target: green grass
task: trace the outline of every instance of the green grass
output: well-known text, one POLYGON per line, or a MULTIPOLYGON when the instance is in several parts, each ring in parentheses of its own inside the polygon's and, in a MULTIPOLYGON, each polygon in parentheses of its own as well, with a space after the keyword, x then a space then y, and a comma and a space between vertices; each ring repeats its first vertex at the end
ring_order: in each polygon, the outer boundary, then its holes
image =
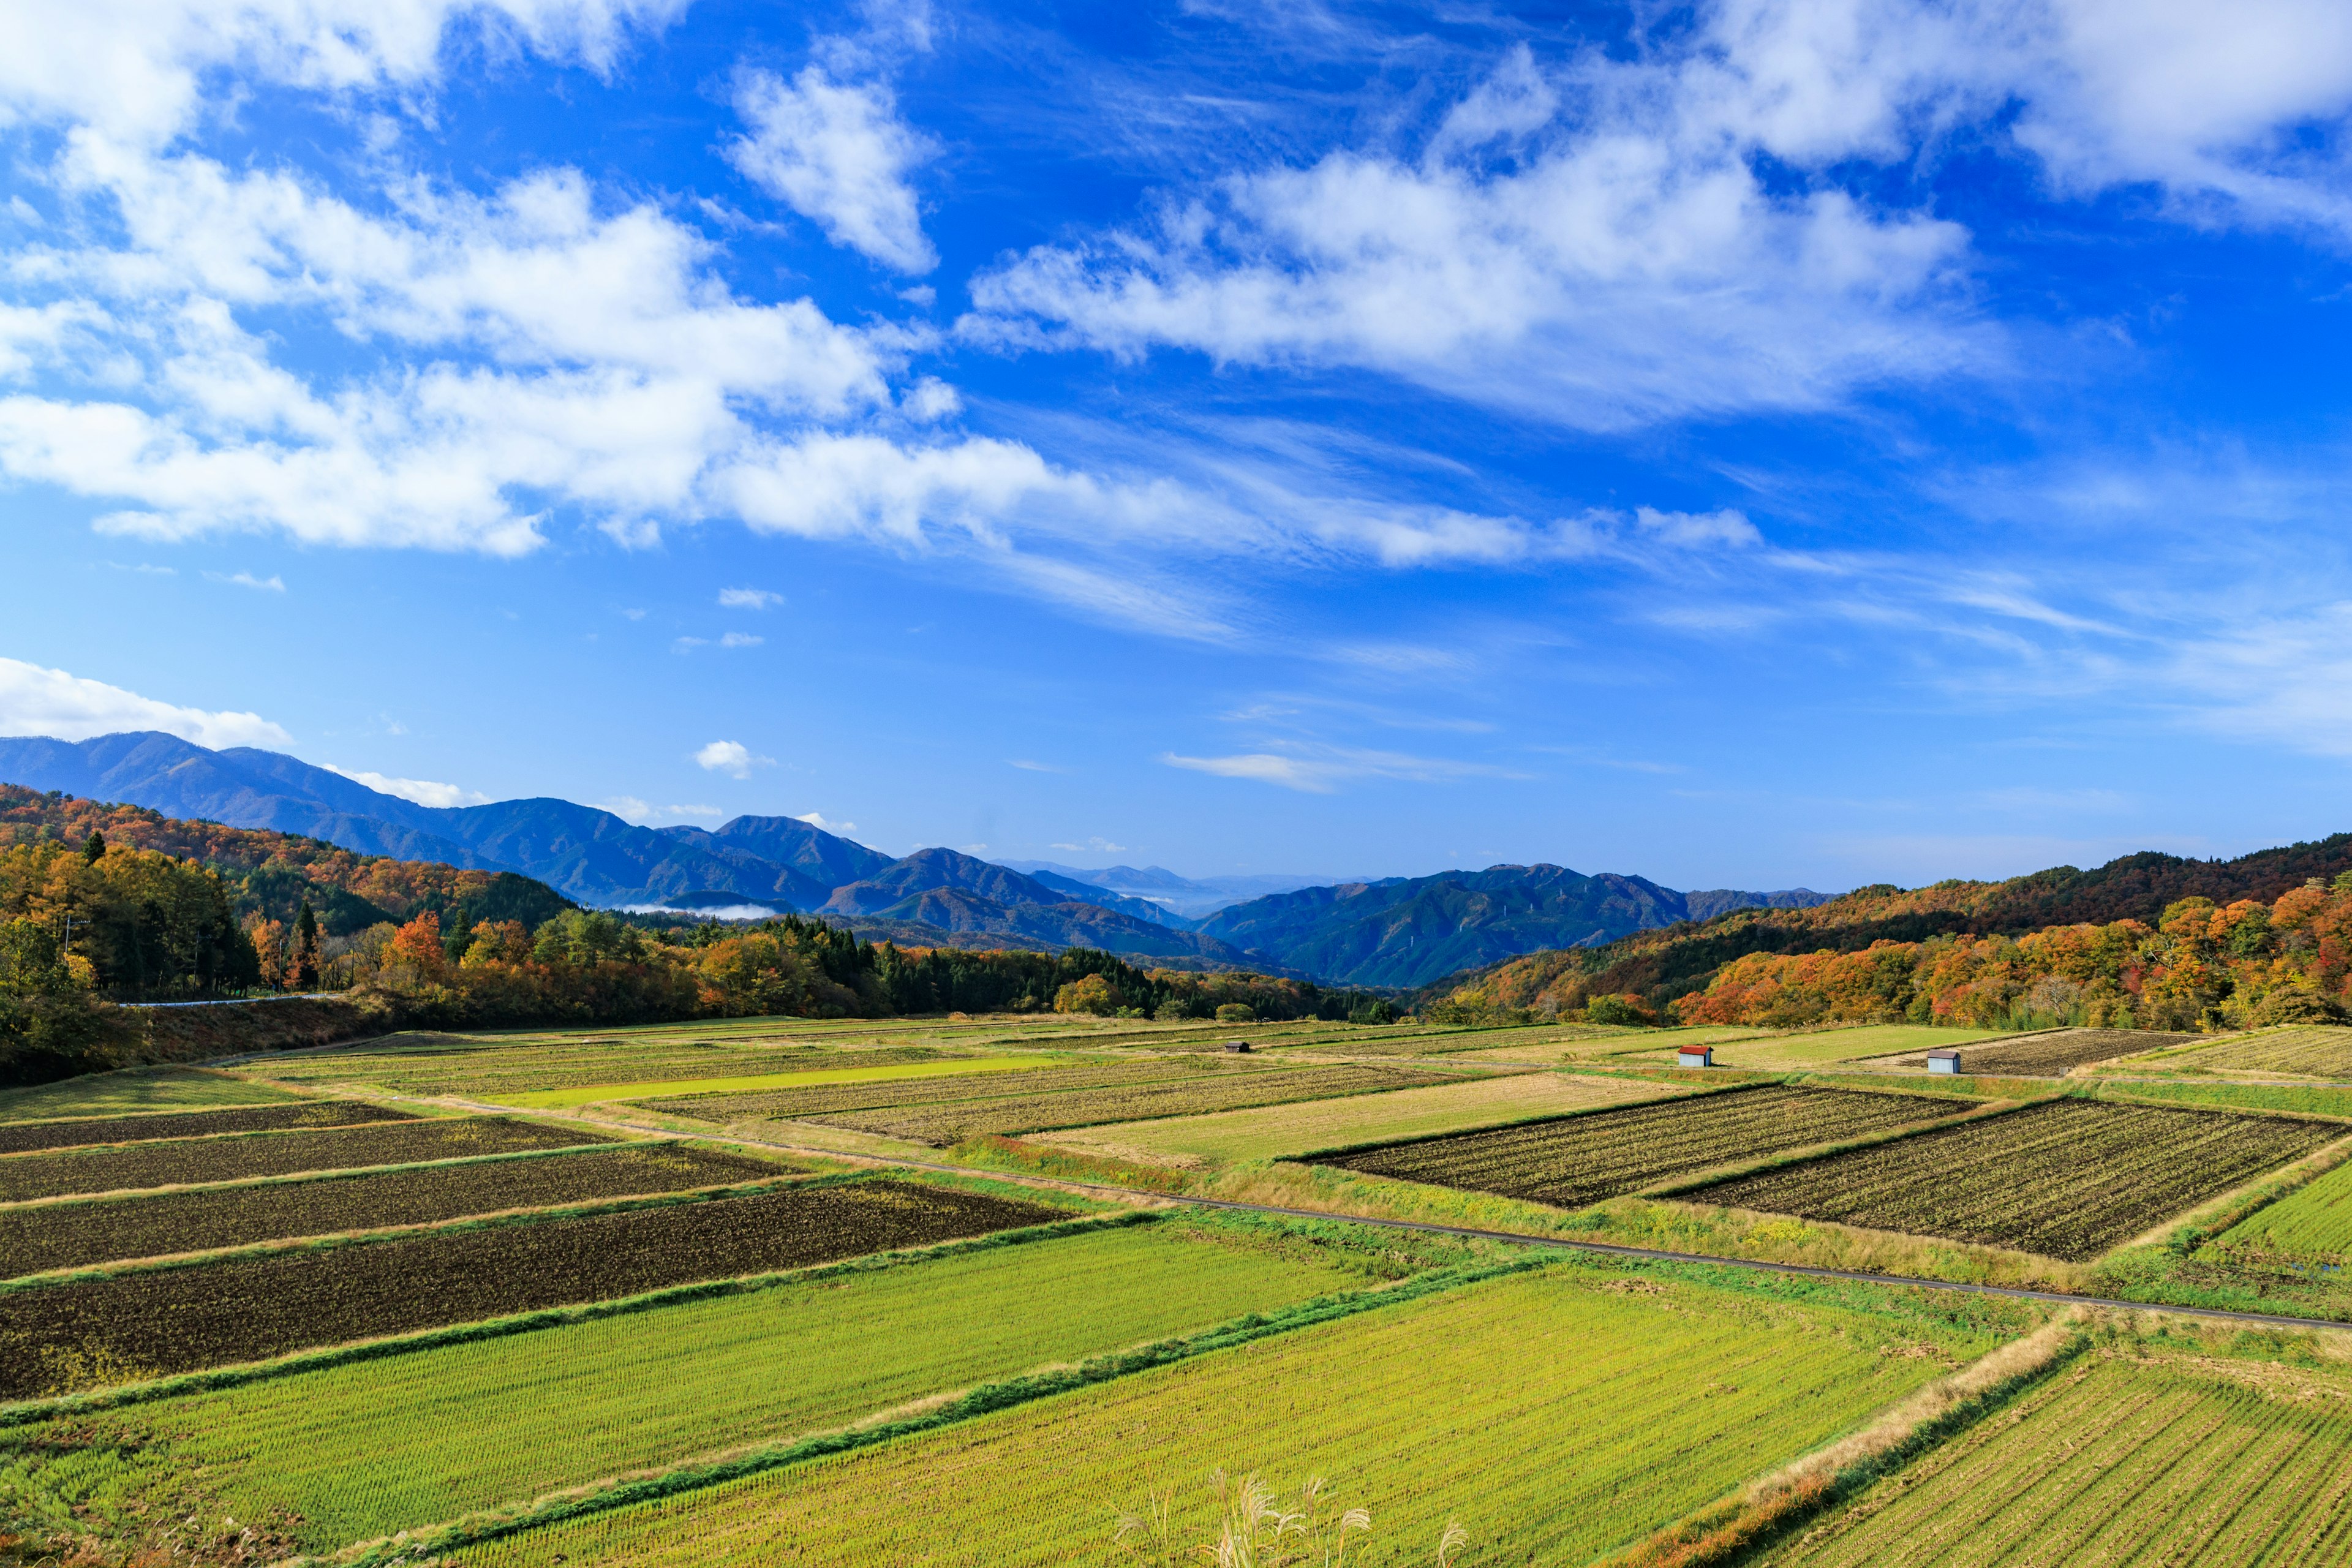
POLYGON ((2352 1163, 2342 1164, 2255 1213, 2217 1238, 2223 1245, 2256 1247, 2294 1257, 2352 1260, 2352 1163))
POLYGON ((2241 1084, 2186 1082, 2119 1082, 2102 1081, 2094 1092, 2098 1099, 2118 1100, 2138 1100, 2194 1106, 2297 1112, 2352 1119, 2352 1089, 2283 1084, 2241 1084))
POLYGON ((1434 1087, 1137 1122, 1125 1122, 1041 1136, 1039 1142, 1120 1157, 1192 1163, 1273 1158, 1318 1150, 1475 1129, 1581 1109, 1665 1096, 1675 1090, 1638 1081, 1536 1072, 1434 1087))
POLYGON ((814 1068, 804 1070, 721 1078, 672 1079, 578 1086, 552 1090, 504 1095, 501 1102, 532 1109, 555 1109, 611 1100, 634 1100, 660 1096, 716 1094, 833 1084, 845 1084, 1032 1069, 1059 1065, 1063 1058, 1041 1056, 958 1058, 871 1067, 814 1068))
POLYGON ((6 1122, 282 1102, 301 1098, 285 1090, 219 1073, 187 1068, 164 1067, 131 1068, 85 1076, 47 1085, 0 1090, 0 1122, 6 1122))
POLYGON ((1714 1499, 1746 1477, 1801 1454, 2033 1320, 2012 1304, 1927 1305, 1904 1293, 1828 1289, 1811 1280, 1714 1286, 1595 1264, 1567 1262, 1191 1360, 922 1436, 489 1541, 456 1556, 480 1568, 548 1564, 986 1564, 990 1568, 1117 1561, 1111 1521, 1172 1485, 1180 1544, 1212 1534, 1210 1471, 1255 1472, 1286 1492, 1316 1475, 1331 1479, 1340 1503, 1370 1507, 1376 1562, 1424 1563, 1448 1519, 1459 1519, 1471 1539, 1462 1563, 1581 1563, 1714 1499))
POLYGON ((320 1551, 606 1477, 758 1441, 835 1427, 920 1397, 1370 1284, 1380 1269, 1359 1255, 1265 1225, 1161 1221, 953 1254, 882 1268, 845 1268, 759 1290, 255 1382, 222 1392, 133 1406, 112 1417, 78 1416, 6 1433, 0 1444, 0 1515, 57 1517, 78 1506, 121 1519, 198 1472, 214 1505, 242 1520, 300 1515, 294 1535, 304 1550, 320 1551))
POLYGON ((1871 1489, 1847 1508, 1762 1560, 1780 1568, 1971 1568, 1979 1564, 2202 1563, 2241 1565, 2339 1564, 2352 1560, 2352 1379, 2343 1370, 2155 1352, 2133 1345, 2091 1355, 1871 1489))

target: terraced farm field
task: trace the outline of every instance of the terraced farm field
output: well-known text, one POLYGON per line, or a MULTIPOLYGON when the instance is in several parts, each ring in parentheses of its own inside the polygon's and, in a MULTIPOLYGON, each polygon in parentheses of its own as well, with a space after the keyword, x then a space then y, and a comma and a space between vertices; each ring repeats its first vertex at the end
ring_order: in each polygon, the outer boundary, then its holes
POLYGON ((2006 1247, 2073 1261, 2087 1260, 2202 1202, 2347 1135, 2352 1128, 2328 1122, 2131 1106, 2069 1098, 1999 1114, 1961 1125, 1726 1182, 1685 1195, 1690 1200, 2006 1247))
POLYGON ((801 1119, 941 1147, 984 1133, 1003 1135, 1114 1121, 1133 1121, 1423 1087, 1442 1078, 1433 1071, 1367 1066, 1300 1066, 1240 1073, 1207 1075, 1183 1080, 1054 1094, 1007 1096, 928 1106, 896 1107, 807 1116, 801 1119))
POLYGON ((2339 1263, 2352 1260, 2352 1163, 2341 1165, 2252 1215, 2216 1239, 2224 1246, 2254 1248, 2294 1258, 2339 1263))
POLYGON ((581 1216, 501 1223, 15 1289, 0 1298, 0 1398, 20 1398, 276 1356, 289 1352, 759 1272, 795 1268, 892 1247, 916 1246, 1065 1218, 1069 1210, 914 1182, 876 1180, 638 1207, 581 1216))
POLYGON ((407 1121, 343 1128, 161 1141, 89 1149, 18 1154, 0 1158, 0 1202, 13 1203, 43 1197, 222 1182, 333 1169, 409 1163, 614 1142, 610 1135, 582 1129, 545 1126, 501 1118, 451 1118, 407 1121))
POLYGON ((626 1471, 844 1425, 919 1398, 1366 1286, 1372 1281, 1346 1252, 1267 1234, 1269 1227, 1173 1220, 1126 1225, 870 1268, 853 1268, 757 1289, 249 1383, 231 1389, 0 1431, 0 1512, 41 1518, 100 1488, 120 1506, 171 1494, 171 1478, 201 1468, 220 1507, 237 1520, 293 1518, 292 1544, 315 1552, 626 1471))
POLYGON ((1969 1106, 1930 1097, 1775 1087, 1734 1089, 1658 1104, 1597 1111, 1549 1122, 1433 1139, 1321 1157, 1314 1161, 1367 1173, 1575 1207, 1625 1194, 1677 1175, 1781 1152, 1853 1138, 1964 1112, 1969 1106))
MULTIPOLYGON (((2197 1039, 2201 1036, 2130 1030, 2078 1028, 2009 1038, 1965 1047, 1960 1052, 1960 1068, 1963 1074, 2003 1076, 2063 1076, 2079 1067, 2197 1039)), ((1886 1065, 1916 1071, 1926 1071, 1925 1049, 1909 1055, 1888 1058, 1886 1065)))
POLYGON ((366 1046, 266 1058, 240 1070, 297 1086, 362 1083, 410 1095, 496 1098, 508 1094, 653 1080, 731 1078, 856 1065, 879 1066, 947 1059, 962 1053, 899 1038, 815 1042, 773 1037, 803 1033, 787 1022, 763 1019, 757 1035, 710 1027, 640 1036, 624 1033, 589 1038, 552 1035, 533 1041, 417 1032, 366 1046))
POLYGON ((1808 1449, 2032 1321, 2016 1303, 1927 1304, 1807 1288, 1721 1289, 1567 1263, 1254 1342, 914 1438, 499 1539, 457 1554, 458 1563, 503 1568, 556 1564, 915 1563, 994 1568, 1118 1561, 1111 1521, 1172 1484, 1178 1542, 1214 1539, 1210 1468, 1256 1473, 1286 1493, 1315 1475, 1332 1479, 1339 1504, 1370 1509, 1374 1563, 1425 1563, 1450 1518, 1469 1534, 1460 1563, 1585 1563, 1808 1449))
POLYGON ((299 1099, 288 1091, 220 1072, 190 1068, 137 1068, 85 1076, 37 1087, 0 1089, 0 1122, 70 1117, 102 1116, 215 1106, 258 1104, 299 1099))
POLYGON ((1863 1494, 1853 1505, 1760 1560, 1775 1568, 1969 1568, 2003 1563, 2050 1565, 2206 1563, 2286 1568, 2352 1562, 2352 1378, 2342 1370, 2160 1351, 2146 1354, 2098 1352, 1863 1494))
POLYGON ((1837 1029, 1794 1035, 1753 1037, 1727 1043, 1717 1049, 1717 1059, 1722 1065, 1777 1070, 1802 1070, 1897 1052, 1956 1047, 2002 1037, 2002 1031, 1947 1028, 1930 1026, 1888 1025, 1837 1029))
POLYGON ((698 1095, 646 1101, 646 1109, 716 1123, 759 1120, 791 1120, 866 1109, 924 1106, 982 1099, 1111 1089, 1242 1073, 1284 1070, 1273 1065, 1227 1056, 1178 1058, 1041 1067, 1011 1079, 979 1074, 829 1084, 746 1093, 698 1095))
POLYGON ((299 1100, 257 1107, 0 1124, 0 1155, 62 1148, 236 1132, 331 1127, 415 1120, 409 1113, 351 1100, 299 1100))
POLYGON ((1415 1138, 1630 1101, 1671 1097, 1682 1089, 1639 1080, 1552 1073, 1496 1075, 1429 1088, 1144 1121, 1121 1122, 1038 1136, 1035 1142, 1122 1158, 1190 1164, 1270 1158, 1394 1139, 1415 1138))
MULTIPOLYGON (((2352 1083, 2352 1026, 2321 1026, 2267 1031, 2196 1049, 2167 1055, 2147 1064, 2150 1068, 2199 1073, 2225 1074, 2236 1072, 2290 1075, 2352 1083)), ((2142 1064, 2119 1064, 2118 1071, 2142 1064)))
POLYGON ((467 1215, 790 1177, 796 1167, 662 1142, 612 1145, 566 1152, 162 1193, 146 1195, 0 1207, 0 1279, 111 1261, 237 1247, 275 1239, 438 1222, 467 1215))

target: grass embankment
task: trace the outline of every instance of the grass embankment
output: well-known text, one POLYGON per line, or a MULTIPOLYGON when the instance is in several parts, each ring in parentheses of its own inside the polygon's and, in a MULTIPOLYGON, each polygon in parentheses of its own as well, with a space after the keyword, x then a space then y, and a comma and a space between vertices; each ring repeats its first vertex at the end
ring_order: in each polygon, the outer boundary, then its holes
POLYGON ((1257 1473, 1286 1492, 1316 1474, 1339 1482, 1339 1501, 1369 1507, 1382 1552, 1421 1554, 1458 1518, 1475 1560, 1581 1561, 1638 1537, 1758 1471, 1794 1458, 2039 1321, 2034 1310, 2008 1302, 1952 1303, 1814 1281, 1729 1279, 1718 1269, 1642 1273, 1565 1259, 1533 1272, 1462 1288, 1147 1372, 934 1433, 505 1537, 458 1553, 459 1563, 508 1565, 616 1560, 659 1565, 813 1551, 826 1561, 1055 1563, 1112 1552, 1111 1518, 1173 1485, 1175 1540, 1213 1537, 1209 1468, 1257 1473))
POLYGON ((300 1098, 290 1091, 219 1072, 184 1067, 155 1067, 97 1073, 37 1087, 0 1089, 0 1123, 63 1118, 93 1117, 280 1102, 300 1098))
MULTIPOLYGON (((966 1242, 917 1261, 836 1266, 744 1292, 251 1383, 97 1417, 79 1414, 5 1434, 0 1509, 22 1519, 62 1519, 73 1500, 88 1498, 113 1537, 130 1540, 195 1474, 214 1507, 241 1520, 299 1519, 287 1531, 300 1549, 318 1552, 626 1474, 844 1426, 1048 1363, 1080 1361, 1139 1342, 1379 1283, 1412 1271, 1344 1237, 1324 1242, 1295 1230, 1246 1221, 1117 1223, 1015 1245, 966 1242)), ((1465 1249, 1423 1248, 1458 1264, 1465 1249)))

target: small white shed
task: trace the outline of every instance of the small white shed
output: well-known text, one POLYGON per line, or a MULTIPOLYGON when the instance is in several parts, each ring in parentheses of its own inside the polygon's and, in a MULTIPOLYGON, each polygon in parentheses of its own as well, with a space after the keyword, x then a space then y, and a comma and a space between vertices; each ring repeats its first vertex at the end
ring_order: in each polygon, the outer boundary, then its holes
POLYGON ((1684 1068, 1706 1068, 1714 1066, 1712 1047, 1696 1045, 1678 1047, 1677 1065, 1684 1068))
POLYGON ((1958 1050, 1948 1048, 1938 1048, 1927 1053, 1928 1069, 1931 1073, 1957 1075, 1960 1070, 1960 1058, 1958 1050))

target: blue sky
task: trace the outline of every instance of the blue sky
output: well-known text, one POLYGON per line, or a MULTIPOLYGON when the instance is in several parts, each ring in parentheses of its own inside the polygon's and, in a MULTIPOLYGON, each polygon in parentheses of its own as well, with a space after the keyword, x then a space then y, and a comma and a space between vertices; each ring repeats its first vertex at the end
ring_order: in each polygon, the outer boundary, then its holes
POLYGON ((1391 874, 1535 859, 1697 887, 1847 886, 2011 873, 2149 847, 2217 855, 2352 828, 2352 576, 2347 567, 2352 298, 2352 12, 2308 0, 2212 6, 2113 0, 1748 0, 1695 8, 876 5, 787 9, 656 0, 97 0, 18 11, 0 68, 0 493, 16 578, 0 629, 0 731, 81 735, 139 726, 286 750, 442 802, 550 793, 657 823, 806 813, 879 847, 1223 871, 1391 874))

